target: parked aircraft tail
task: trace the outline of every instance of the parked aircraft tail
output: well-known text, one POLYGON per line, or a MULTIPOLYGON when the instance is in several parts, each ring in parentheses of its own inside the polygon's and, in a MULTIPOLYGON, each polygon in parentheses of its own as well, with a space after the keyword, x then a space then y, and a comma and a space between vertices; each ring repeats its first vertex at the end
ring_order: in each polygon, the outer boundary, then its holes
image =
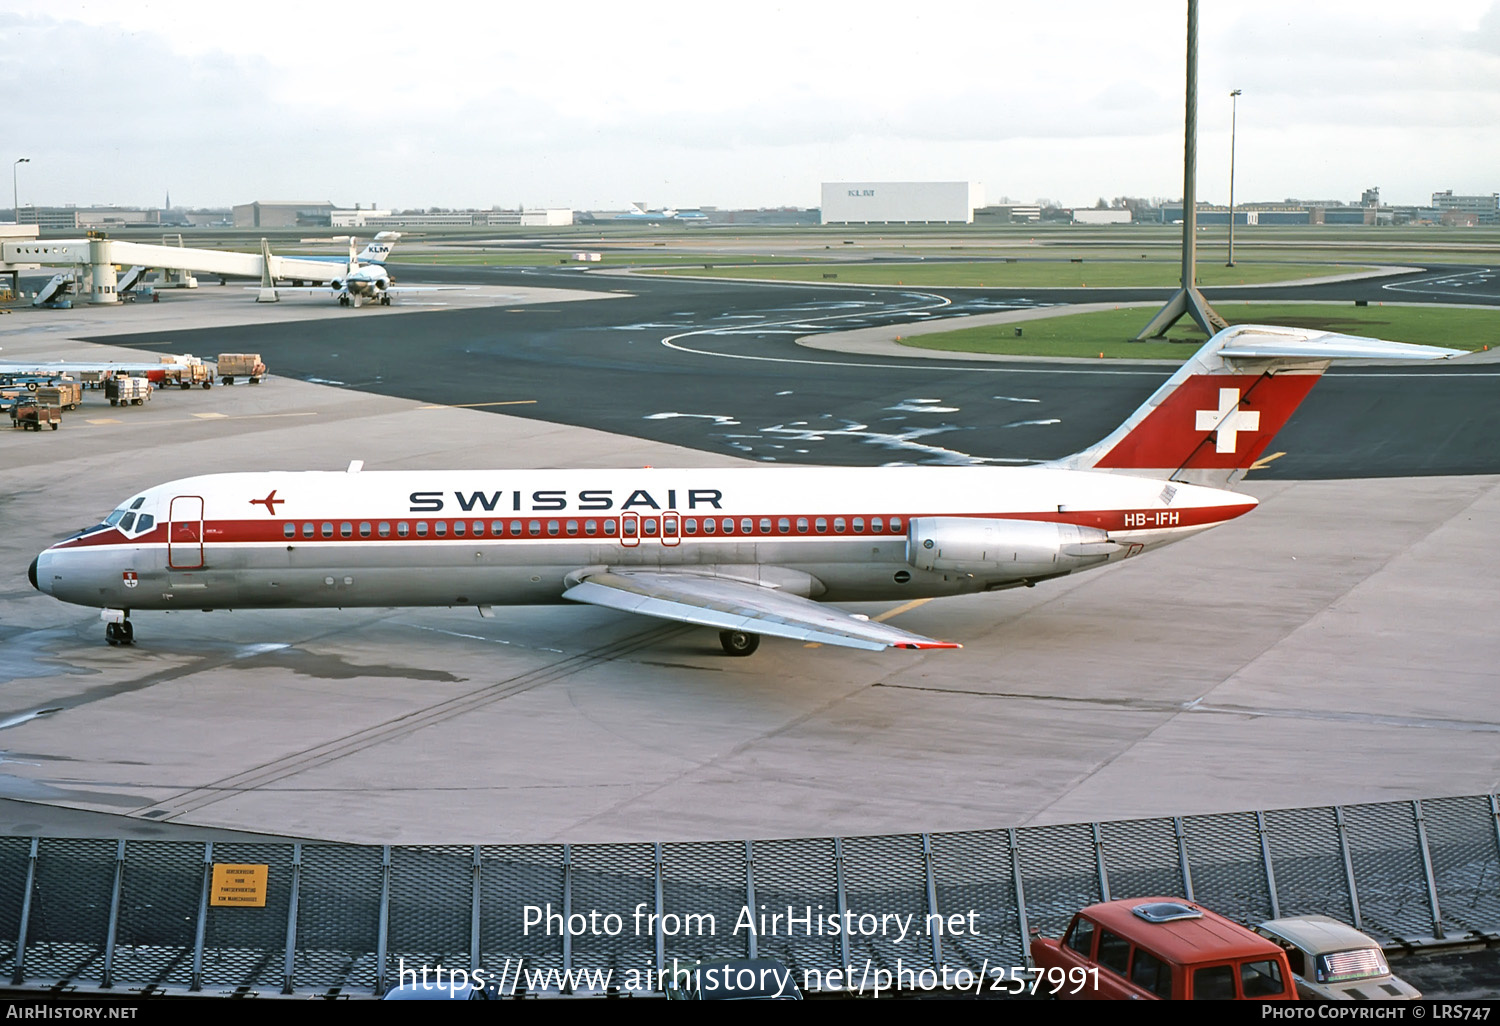
POLYGON ((1062 469, 1111 471, 1217 487, 1237 481, 1256 462, 1333 360, 1401 361, 1446 359, 1463 353, 1459 350, 1395 342, 1292 327, 1235 325, 1218 332, 1114 432, 1091 448, 1048 464, 1062 469))
POLYGON ((401 236, 401 232, 383 231, 378 233, 355 258, 358 264, 383 264, 393 248, 395 243, 401 236))

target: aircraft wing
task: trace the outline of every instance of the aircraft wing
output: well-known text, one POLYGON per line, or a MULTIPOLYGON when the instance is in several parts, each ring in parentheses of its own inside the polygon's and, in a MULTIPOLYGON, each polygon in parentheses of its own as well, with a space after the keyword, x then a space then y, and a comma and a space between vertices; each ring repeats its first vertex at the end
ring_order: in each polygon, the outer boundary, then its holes
POLYGON ((797 640, 871 650, 893 647, 910 649, 959 648, 958 644, 932 639, 858 617, 841 609, 752 582, 680 572, 616 569, 590 575, 563 593, 565 599, 725 630, 742 631, 797 640))

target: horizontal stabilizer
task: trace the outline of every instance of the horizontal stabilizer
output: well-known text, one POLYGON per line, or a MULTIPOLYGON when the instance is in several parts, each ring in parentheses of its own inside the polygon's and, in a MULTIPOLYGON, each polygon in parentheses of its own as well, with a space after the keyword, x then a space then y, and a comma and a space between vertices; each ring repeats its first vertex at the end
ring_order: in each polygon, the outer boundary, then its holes
POLYGON ((741 580, 682 572, 615 569, 590 575, 563 593, 565 599, 730 631, 740 631, 811 642, 871 650, 893 647, 913 649, 961 647, 867 620, 833 607, 777 589, 741 580))
POLYGON ((1109 471, 1216 487, 1231 484, 1252 468, 1330 364, 1336 361, 1435 361, 1462 355, 1460 350, 1388 341, 1293 327, 1236 324, 1215 334, 1115 431, 1091 448, 1048 464, 1061 469, 1109 471))

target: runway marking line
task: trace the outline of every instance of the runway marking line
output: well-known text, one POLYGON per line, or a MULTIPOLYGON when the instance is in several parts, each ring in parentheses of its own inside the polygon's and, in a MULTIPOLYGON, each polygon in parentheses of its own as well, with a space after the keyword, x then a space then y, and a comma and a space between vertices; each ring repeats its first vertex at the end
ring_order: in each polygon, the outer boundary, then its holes
POLYGON ((420 410, 430 410, 454 408, 467 408, 514 405, 536 404, 539 400, 513 400, 511 401, 503 401, 457 404, 445 404, 429 405, 416 407, 420 410))

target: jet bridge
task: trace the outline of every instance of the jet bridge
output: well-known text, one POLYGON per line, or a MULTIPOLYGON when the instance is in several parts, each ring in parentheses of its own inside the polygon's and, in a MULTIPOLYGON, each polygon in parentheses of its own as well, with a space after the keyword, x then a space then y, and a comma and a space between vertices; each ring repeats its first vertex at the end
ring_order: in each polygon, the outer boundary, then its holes
MULTIPOLYGON (((327 261, 270 255, 268 244, 262 239, 262 254, 249 254, 106 239, 49 240, 0 241, 0 266, 8 265, 68 267, 74 274, 74 292, 95 304, 117 303, 122 285, 116 269, 121 266, 159 269, 170 277, 195 272, 273 281, 281 279, 299 279, 319 282, 328 281, 338 273, 338 266, 327 261)), ((139 281, 142 271, 126 284, 127 288, 139 281)))

